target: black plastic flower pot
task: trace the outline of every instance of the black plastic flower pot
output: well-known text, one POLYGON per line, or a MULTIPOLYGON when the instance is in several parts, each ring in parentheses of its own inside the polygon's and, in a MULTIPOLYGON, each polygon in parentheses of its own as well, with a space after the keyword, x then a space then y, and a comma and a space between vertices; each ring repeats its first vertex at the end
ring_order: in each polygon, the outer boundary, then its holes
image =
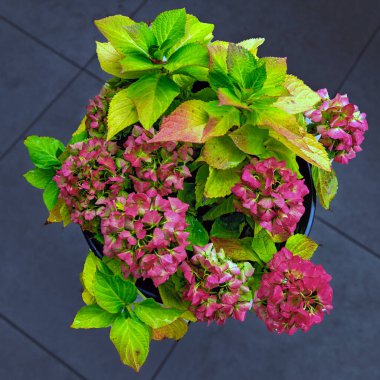
MULTIPOLYGON (((313 184, 310 165, 304 160, 297 158, 299 166, 300 172, 304 178, 305 183, 309 190, 309 194, 304 197, 305 212, 298 223, 296 228, 295 233, 299 233, 309 235, 314 220, 316 207, 316 196, 315 189, 313 184)), ((136 282, 137 287, 146 297, 151 297, 157 301, 162 303, 158 290, 150 279, 143 280, 139 278, 136 282)), ((95 239, 92 233, 87 231, 83 231, 84 236, 90 248, 99 258, 103 258, 103 245, 95 239)))

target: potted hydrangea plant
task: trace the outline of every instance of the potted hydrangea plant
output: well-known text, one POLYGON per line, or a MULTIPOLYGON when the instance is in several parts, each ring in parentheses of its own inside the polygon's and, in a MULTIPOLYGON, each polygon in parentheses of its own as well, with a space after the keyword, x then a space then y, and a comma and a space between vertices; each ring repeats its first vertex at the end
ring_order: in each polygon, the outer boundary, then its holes
POLYGON ((250 314, 255 314, 267 324, 268 330, 291 335, 298 329, 307 331, 332 309, 331 276, 320 266, 309 261, 318 245, 307 236, 314 216, 314 186, 322 206, 327 209, 337 190, 337 180, 330 162, 346 164, 359 150, 367 125, 366 116, 342 94, 330 99, 326 90, 313 91, 298 78, 287 73, 286 58, 260 57, 257 50, 265 39, 256 37, 236 44, 212 40, 213 25, 201 22, 181 9, 161 13, 151 24, 135 22, 126 16, 117 15, 94 22, 109 42, 97 43, 97 52, 101 68, 112 77, 88 106, 85 116, 67 145, 49 137, 30 136, 24 141, 35 168, 24 175, 31 185, 43 190, 43 199, 49 211, 48 222, 77 223, 83 231, 91 249, 86 259, 81 277, 84 306, 75 317, 72 328, 111 328, 110 336, 123 362, 138 371, 146 359, 151 339, 181 339, 187 331, 189 322, 225 323, 229 317, 242 321, 250 314))

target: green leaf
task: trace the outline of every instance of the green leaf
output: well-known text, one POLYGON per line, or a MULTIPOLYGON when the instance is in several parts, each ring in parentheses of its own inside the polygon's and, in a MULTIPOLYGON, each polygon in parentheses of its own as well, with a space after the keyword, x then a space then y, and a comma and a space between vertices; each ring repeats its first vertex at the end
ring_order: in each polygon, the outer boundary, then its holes
POLYGON ((287 75, 285 81, 285 86, 291 95, 289 96, 280 97, 274 104, 275 107, 277 107, 290 114, 295 114, 304 112, 311 109, 315 104, 321 101, 319 95, 308 87, 303 81, 296 77, 292 75, 287 75))
POLYGON ((81 274, 84 287, 91 295, 94 295, 93 287, 95 275, 97 268, 97 263, 101 260, 91 251, 89 251, 85 261, 83 270, 82 275, 81 274))
POLYGON ((259 60, 265 63, 266 73, 266 79, 261 90, 258 93, 258 95, 273 96, 279 96, 284 94, 284 92, 287 92, 284 87, 284 84, 286 76, 287 67, 286 58, 266 57, 259 60))
POLYGON ((232 238, 239 238, 243 229, 245 225, 245 217, 242 213, 234 213, 230 214, 221 216, 216 219, 212 226, 210 233, 210 237, 227 238, 225 239, 232 238))
POLYGON ((251 243, 252 239, 251 238, 237 239, 231 239, 212 237, 212 241, 215 247, 218 251, 223 249, 225 253, 230 259, 238 261, 259 261, 258 257, 255 254, 251 247, 251 243))
POLYGON ((128 95, 133 101, 136 107, 139 119, 139 120, 145 129, 149 129, 166 110, 179 93, 179 88, 171 79, 158 73, 156 74, 150 74, 142 77, 128 88, 128 95))
POLYGON ((233 168, 237 166, 246 158, 246 154, 239 150, 229 136, 221 136, 219 137, 213 137, 207 140, 203 148, 201 155, 201 159, 208 163, 212 167, 218 169, 228 169, 233 168))
POLYGON ((43 169, 49 169, 54 167, 62 165, 58 158, 60 154, 64 151, 65 147, 59 140, 49 137, 41 137, 33 135, 28 137, 27 137, 24 143, 29 153, 30 158, 36 167, 43 169))
POLYGON ((188 324, 181 318, 179 318, 170 324, 157 329, 153 329, 152 332, 152 339, 158 341, 165 339, 172 339, 177 341, 181 339, 187 333, 188 329, 188 324))
POLYGON ((135 285, 127 280, 125 280, 116 275, 108 275, 97 271, 95 275, 93 287, 96 300, 101 307, 111 313, 120 313, 124 307, 134 302, 137 297, 137 290, 135 285))
POLYGON ((177 41, 183 37, 185 33, 186 16, 186 12, 184 8, 167 11, 160 13, 153 22, 151 26, 152 31, 156 37, 158 45, 162 50, 170 49, 177 41))
POLYGON ((170 58, 168 62, 164 67, 170 72, 175 73, 179 70, 184 67, 193 66, 197 66, 208 67, 209 59, 207 47, 196 43, 192 43, 184 46, 176 51, 170 58))
POLYGON ((223 170, 215 169, 211 167, 209 169, 209 175, 206 182, 205 187, 204 193, 206 197, 211 198, 223 197, 231 194, 231 189, 234 185, 240 181, 240 177, 236 168, 223 170))
POLYGON ((135 105, 128 95, 129 87, 120 91, 113 97, 111 101, 110 106, 108 113, 108 125, 107 140, 111 139, 118 133, 127 127, 137 122, 138 121, 138 117, 135 105))
POLYGON ((51 180, 52 178, 55 174, 55 170, 51 169, 44 169, 36 168, 29 171, 23 175, 26 180, 33 186, 39 189, 45 189, 45 188, 51 180))
POLYGON ((43 193, 43 199, 46 206, 49 211, 53 209, 57 202, 58 201, 59 189, 55 181, 51 180, 50 180, 48 184, 46 186, 43 193))
POLYGON ((186 222, 189 226, 184 230, 186 231, 190 233, 190 234, 187 240, 190 242, 191 246, 193 245, 198 246, 203 246, 209 243, 209 238, 207 230, 204 227, 196 218, 190 215, 186 215, 186 222))
POLYGON ((183 103, 178 107, 167 117, 163 119, 159 132, 154 137, 151 141, 153 142, 178 141, 200 143, 203 137, 203 132, 209 118, 205 108, 206 103, 200 100, 190 100, 183 103))
POLYGON ((109 40, 114 48, 120 53, 127 55, 133 53, 140 53, 148 57, 149 57, 149 51, 148 53, 147 43, 141 44, 141 40, 138 39, 136 40, 132 37, 134 29, 127 29, 132 26, 136 23, 129 18, 125 16, 120 15, 116 15, 97 20, 96 19, 95 24, 103 35, 109 40))
POLYGON ((96 50, 99 62, 100 65, 103 71, 114 76, 121 78, 129 78, 128 74, 122 72, 122 68, 120 62, 124 57, 124 55, 120 53, 113 47, 111 43, 107 42, 101 43, 103 42, 96 42, 96 50))
POLYGON ((144 55, 140 53, 131 53, 121 59, 120 62, 122 72, 125 78, 132 79, 138 78, 142 76, 150 73, 156 71, 160 71, 161 65, 153 63, 149 58, 144 55))
POLYGON ((265 229, 261 228, 256 232, 252 241, 252 248, 254 251, 264 263, 269 262, 273 257, 273 255, 278 251, 275 244, 265 229))
POLYGON ((254 155, 260 157, 266 150, 264 143, 268 136, 268 131, 263 129, 258 128, 248 124, 246 124, 233 132, 229 134, 229 136, 238 148, 242 151, 248 154, 254 155))
POLYGON ((311 239, 306 236, 302 234, 297 234, 290 236, 286 243, 285 247, 295 255, 297 255, 306 260, 310 260, 314 253, 318 247, 318 244, 311 239))
POLYGON ((183 314, 180 316, 183 318, 194 322, 197 320, 191 312, 187 310, 190 304, 190 303, 183 300, 181 290, 177 290, 173 280, 173 275, 170 279, 158 287, 160 295, 164 305, 173 308, 182 310, 183 314))
POLYGON ((267 108, 258 114, 257 125, 269 128, 270 130, 270 136, 279 141, 290 149, 299 156, 314 165, 320 167, 325 170, 330 170, 331 165, 325 149, 315 138, 313 135, 306 133, 298 123, 296 117, 293 115, 288 114, 284 111, 271 107, 272 108, 267 108))
POLYGON ((231 106, 251 111, 251 110, 246 103, 246 102, 241 101, 231 89, 227 88, 220 88, 217 90, 219 102, 220 105, 224 105, 231 106))
POLYGON ((208 221, 213 220, 223 215, 232 213, 236 211, 236 210, 233 204, 234 199, 234 195, 222 200, 222 202, 216 206, 213 207, 203 215, 203 219, 204 221, 208 221))
POLYGON ((205 187, 209 173, 209 170, 208 165, 203 165, 198 169, 195 182, 196 182, 195 190, 196 204, 196 208, 200 208, 203 204, 204 198, 204 193, 205 187))
POLYGON ((179 310, 177 309, 164 307, 150 298, 149 298, 137 304, 135 304, 134 311, 137 317, 147 325, 155 329, 162 327, 171 323, 181 316, 183 314, 183 310, 179 310))
POLYGON ((238 44, 236 45, 241 46, 246 49, 255 57, 257 56, 257 53, 258 47, 262 45, 265 41, 265 39, 263 38, 253 38, 251 39, 245 40, 238 43, 238 44))
POLYGON ((219 105, 217 101, 212 101, 207 103, 205 109, 209 116, 209 120, 207 124, 204 129, 203 133, 202 142, 203 142, 212 137, 216 137, 225 135, 231 128, 235 127, 240 126, 240 114, 239 110, 234 107, 227 106, 223 106, 219 105))
POLYGON ((145 361, 149 352, 150 338, 150 331, 148 327, 140 321, 129 318, 126 319, 120 315, 115 321, 112 326, 110 334, 110 338, 118 351, 121 359, 123 363, 133 368, 137 373, 145 361))
POLYGON ((77 313, 73 322, 70 328, 79 329, 102 328, 109 327, 113 322, 117 316, 115 314, 111 314, 101 308, 97 305, 93 304, 95 305, 90 305, 82 307, 77 313))
POLYGON ((200 22, 195 16, 187 14, 186 16, 185 31, 184 36, 178 41, 174 45, 168 52, 168 56, 170 57, 170 55, 183 46, 188 44, 197 42, 199 43, 206 44, 210 42, 213 37, 212 32, 214 28, 214 25, 200 22))
POLYGON ((335 171, 331 168, 331 172, 328 172, 319 168, 312 166, 312 176, 314 185, 321 205, 324 209, 329 209, 331 201, 333 200, 337 193, 338 187, 338 182, 335 171))

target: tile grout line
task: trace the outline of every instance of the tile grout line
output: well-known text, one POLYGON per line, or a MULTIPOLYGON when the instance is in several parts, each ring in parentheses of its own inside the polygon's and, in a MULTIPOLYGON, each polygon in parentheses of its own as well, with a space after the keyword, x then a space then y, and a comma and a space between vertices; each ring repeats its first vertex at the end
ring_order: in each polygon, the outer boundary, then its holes
POLYGON ((84 380, 88 380, 82 374, 72 367, 61 358, 46 347, 42 344, 36 339, 30 335, 9 319, 4 315, 0 313, 0 317, 7 325, 15 330, 25 338, 32 342, 35 345, 51 357, 57 361, 68 370, 79 378, 84 380))
POLYGON ((374 31, 373 31, 368 40, 350 67, 338 86, 337 87, 335 91, 335 93, 337 93, 341 90, 345 83, 347 81, 354 70, 375 38, 380 29, 380 23, 374 31))
MULTIPOLYGON (((82 67, 82 66, 58 51, 38 38, 36 37, 19 26, 12 21, 7 18, 3 16, 2 15, 2 20, 12 27, 19 31, 32 40, 48 50, 59 57, 63 60, 75 67, 79 69, 83 69, 86 73, 99 81, 103 81, 102 79, 95 74, 88 70, 87 71, 86 65, 82 67)), ((90 58, 93 59, 93 56, 90 58)))
POLYGON ((157 377, 163 368, 174 351, 175 349, 178 345, 178 341, 175 341, 172 346, 154 373, 150 379, 151 380, 156 380, 157 378, 157 377))
POLYGON ((380 254, 375 251, 369 247, 357 240, 352 237, 348 234, 338 228, 334 225, 320 217, 321 216, 316 216, 315 219, 316 219, 334 231, 364 250, 373 256, 378 259, 380 259, 380 254))

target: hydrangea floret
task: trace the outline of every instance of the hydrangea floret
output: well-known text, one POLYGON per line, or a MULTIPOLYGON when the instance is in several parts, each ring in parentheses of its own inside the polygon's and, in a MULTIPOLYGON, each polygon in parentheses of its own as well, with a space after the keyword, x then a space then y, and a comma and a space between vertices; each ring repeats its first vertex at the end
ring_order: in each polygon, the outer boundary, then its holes
POLYGON ((249 214, 258 223, 274 235, 284 240, 292 234, 305 210, 303 203, 304 196, 310 193, 303 180, 297 179, 297 175, 287 168, 284 161, 279 162, 274 158, 260 160, 253 158, 250 163, 242 169, 241 181, 232 188, 232 193, 236 196, 235 206, 238 211, 249 214))
POLYGON ((235 263, 227 258, 222 249, 218 253, 211 243, 203 247, 194 246, 194 254, 191 259, 184 262, 180 267, 184 275, 187 282, 184 288, 183 293, 184 300, 191 302, 190 309, 195 315, 199 321, 205 321, 209 323, 215 320, 218 325, 224 324, 228 318, 232 317, 240 321, 245 321, 246 313, 250 310, 252 303, 252 294, 247 282, 253 274, 254 269, 249 262, 235 263))
POLYGON ((253 307, 258 317, 263 320, 270 331, 274 331, 280 334, 284 332, 290 335, 294 334, 298 329, 308 331, 312 325, 322 323, 324 316, 324 312, 329 313, 332 308, 332 297, 333 293, 330 284, 331 276, 325 271, 321 265, 316 265, 295 255, 286 248, 283 248, 275 254, 273 258, 267 265, 269 272, 264 274, 261 281, 260 287, 256 293, 253 307))
POLYGON ((175 273, 179 264, 186 259, 187 238, 189 233, 184 230, 187 226, 185 219, 186 213, 189 206, 178 199, 170 197, 166 200, 159 195, 151 197, 144 193, 130 193, 127 197, 116 197, 116 200, 108 201, 102 214, 101 231, 104 237, 104 254, 108 256, 116 256, 122 260, 123 264, 122 269, 126 276, 132 276, 137 279, 141 277, 152 279, 155 286, 165 283, 171 274, 175 273))
POLYGON ((337 191, 338 181, 332 166, 333 162, 347 163, 360 151, 367 125, 366 116, 342 94, 330 100, 327 90, 314 91, 300 79, 287 72, 287 59, 278 57, 261 57, 259 49, 264 42, 264 38, 252 38, 236 43, 212 41, 214 25, 201 22, 181 8, 161 13, 152 23, 135 22, 127 16, 117 15, 97 20, 96 25, 107 41, 97 43, 97 54, 101 68, 112 77, 89 103, 82 121, 66 145, 51 137, 29 136, 25 141, 34 168, 25 174, 26 181, 43 191, 43 200, 49 212, 46 224, 58 222, 79 224, 91 248, 81 274, 83 306, 75 317, 72 328, 111 328, 110 336, 123 362, 138 371, 148 356, 150 340, 180 339, 187 333, 189 321, 223 324, 230 318, 242 321, 256 313, 273 332, 293 334, 297 330, 307 331, 332 309, 332 293, 329 276, 322 267, 310 262, 318 245, 307 237, 312 223, 315 191, 323 208, 328 209, 337 191))
POLYGON ((357 105, 350 103, 347 95, 338 94, 332 99, 330 99, 327 89, 321 89, 317 91, 321 99, 320 104, 315 108, 305 112, 305 116, 309 118, 312 122, 311 126, 321 136, 319 141, 325 146, 329 153, 331 158, 335 161, 342 164, 346 164, 352 159, 356 157, 356 153, 362 150, 361 145, 364 139, 364 132, 368 130, 368 125, 365 113, 361 113, 357 105))

